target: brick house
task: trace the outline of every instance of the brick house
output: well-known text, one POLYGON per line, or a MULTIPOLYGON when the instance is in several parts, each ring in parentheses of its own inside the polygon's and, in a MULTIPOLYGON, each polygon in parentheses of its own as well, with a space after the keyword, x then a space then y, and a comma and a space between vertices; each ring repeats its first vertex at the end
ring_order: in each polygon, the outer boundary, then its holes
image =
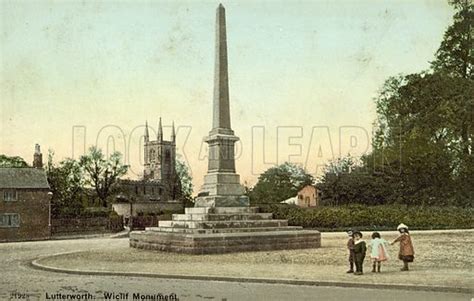
POLYGON ((50 198, 51 200, 50 188, 48 184, 45 171, 40 168, 40 164, 34 165, 38 168, 0 168, 0 241, 42 240, 50 238, 50 198))
POLYGON ((296 200, 296 205, 300 207, 315 207, 319 206, 320 201, 321 197, 321 193, 315 186, 311 185, 306 185, 298 192, 296 200))

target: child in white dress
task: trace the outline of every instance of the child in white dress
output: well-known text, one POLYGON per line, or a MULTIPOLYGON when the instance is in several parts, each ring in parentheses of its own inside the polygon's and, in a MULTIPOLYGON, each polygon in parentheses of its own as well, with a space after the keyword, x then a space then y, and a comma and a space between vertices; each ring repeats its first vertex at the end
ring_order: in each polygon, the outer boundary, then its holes
POLYGON ((371 253, 371 258, 373 261, 373 267, 372 272, 381 272, 381 262, 388 260, 388 254, 386 248, 388 244, 388 242, 384 239, 382 239, 380 233, 376 232, 375 231, 372 235, 372 239, 370 243, 371 253))

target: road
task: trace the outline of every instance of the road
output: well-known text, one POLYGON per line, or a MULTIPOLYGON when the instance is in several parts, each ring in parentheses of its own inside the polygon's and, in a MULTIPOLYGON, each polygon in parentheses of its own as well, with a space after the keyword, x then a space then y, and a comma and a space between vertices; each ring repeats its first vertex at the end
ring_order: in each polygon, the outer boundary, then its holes
POLYGON ((234 300, 336 300, 404 300, 471 300, 471 296, 464 294, 417 291, 387 290, 290 285, 209 281, 200 281, 116 276, 97 276, 65 274, 34 269, 28 264, 35 258, 63 252, 79 251, 100 248, 115 248, 121 243, 118 239, 97 238, 93 239, 66 240, 10 243, 0 244, 0 300, 57 300, 58 294, 71 295, 91 294, 95 300, 104 300, 105 293, 114 294, 114 300, 132 300, 133 294, 137 293, 142 297, 159 294, 166 295, 173 293, 181 300, 229 301, 234 300))

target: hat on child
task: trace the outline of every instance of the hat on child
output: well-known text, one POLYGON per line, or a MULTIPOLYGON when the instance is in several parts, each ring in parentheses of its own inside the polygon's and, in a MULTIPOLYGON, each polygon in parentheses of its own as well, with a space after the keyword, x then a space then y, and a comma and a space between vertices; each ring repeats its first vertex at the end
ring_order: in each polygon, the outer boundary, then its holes
POLYGON ((353 236, 354 235, 358 234, 362 239, 363 236, 361 232, 357 230, 354 230, 353 232, 353 236))
POLYGON ((406 225, 402 223, 398 225, 397 230, 399 230, 403 228, 408 230, 408 226, 406 226, 406 225))

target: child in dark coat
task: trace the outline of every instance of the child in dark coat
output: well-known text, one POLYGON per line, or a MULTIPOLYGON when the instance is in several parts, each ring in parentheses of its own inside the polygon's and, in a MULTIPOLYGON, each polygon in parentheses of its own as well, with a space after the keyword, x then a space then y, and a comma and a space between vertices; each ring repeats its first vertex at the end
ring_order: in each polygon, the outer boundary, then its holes
POLYGON ((349 259, 348 257, 349 263, 349 267, 350 267, 347 273, 353 273, 354 271, 354 243, 353 234, 352 230, 348 230, 347 233, 349 237, 348 241, 347 242, 347 248, 349 251, 349 259))
POLYGON ((396 229, 400 232, 400 236, 395 239, 391 244, 392 245, 398 242, 400 243, 399 259, 403 261, 404 266, 401 269, 401 271, 407 271, 409 270, 408 265, 409 262, 413 262, 414 260, 414 256, 415 254, 413 244, 411 238, 409 234, 408 228, 405 224, 401 223, 396 229))
POLYGON ((363 273, 363 264, 365 257, 367 248, 366 245, 365 241, 362 240, 362 233, 359 231, 355 231, 353 232, 354 240, 354 259, 356 267, 356 271, 353 275, 362 275, 363 273))

